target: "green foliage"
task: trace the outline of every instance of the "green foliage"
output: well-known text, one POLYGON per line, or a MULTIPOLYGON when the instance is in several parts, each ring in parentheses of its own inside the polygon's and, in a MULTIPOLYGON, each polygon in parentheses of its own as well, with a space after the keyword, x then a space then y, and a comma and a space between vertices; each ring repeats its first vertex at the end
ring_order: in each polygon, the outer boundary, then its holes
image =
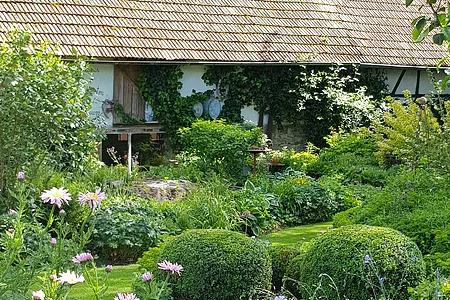
POLYGON ((349 184, 361 183, 376 186, 383 186, 386 182, 388 174, 384 169, 378 166, 378 162, 375 154, 378 150, 376 142, 372 135, 368 130, 363 128, 356 132, 349 133, 339 132, 334 132, 325 138, 330 147, 321 149, 319 157, 317 161, 309 165, 307 169, 307 173, 315 177, 319 177, 325 175, 336 175, 342 177, 342 182, 349 184))
POLYGON ((400 172, 395 176, 391 178, 389 182, 383 190, 375 191, 365 199, 356 215, 357 223, 362 223, 371 225, 391 227, 398 230, 410 237, 419 247, 424 254, 439 252, 450 252, 450 248, 447 240, 448 228, 447 224, 450 217, 449 191, 447 187, 450 183, 450 176, 441 176, 429 171, 419 169, 412 171, 407 169, 400 172))
POLYGON ((92 242, 87 246, 103 260, 116 263, 126 263, 135 262, 142 254, 148 248, 156 245, 159 237, 164 231, 161 225, 161 218, 160 213, 149 200, 129 196, 129 198, 108 199, 104 201, 104 207, 90 221, 96 225, 92 235, 92 242))
POLYGON ((196 120, 191 127, 181 129, 179 133, 181 143, 183 150, 188 152, 190 156, 198 158, 195 163, 200 171, 207 172, 211 170, 228 178, 243 178, 243 169, 246 165, 246 158, 250 155, 244 151, 254 145, 258 146, 262 146, 264 142, 263 140, 264 136, 261 128, 255 127, 249 130, 245 129, 240 125, 235 125, 227 124, 222 120, 207 121, 203 120, 196 120))
POLYGON ((193 229, 225 229, 245 232, 249 235, 258 235, 276 225, 269 212, 270 205, 262 193, 249 182, 245 184, 244 188, 236 189, 230 189, 228 183, 213 176, 210 180, 194 187, 185 195, 180 203, 172 204, 180 208, 176 218, 178 223, 182 223, 185 219, 185 227, 193 229))
POLYGON ((313 163, 318 159, 318 155, 310 152, 305 151, 301 152, 297 152, 293 149, 290 150, 285 147, 280 150, 273 150, 264 154, 267 158, 268 162, 272 162, 275 158, 280 163, 294 170, 299 171, 305 172, 308 166, 313 163))
POLYGON ((137 261, 137 265, 138 263, 140 265, 142 269, 144 269, 153 273, 157 271, 157 263, 160 263, 159 258, 163 249, 165 245, 165 243, 158 243, 156 247, 151 247, 146 251, 143 254, 137 261))
POLYGON ((180 81, 183 75, 179 65, 151 65, 145 67, 139 76, 138 81, 140 96, 152 107, 155 118, 164 125, 164 129, 170 140, 173 146, 176 146, 177 130, 180 128, 190 126, 195 119, 192 108, 195 103, 205 101, 211 95, 211 91, 200 93, 195 92, 191 95, 186 97, 181 96, 180 91, 182 84, 180 81))
POLYGON ((88 115, 91 105, 89 82, 91 78, 90 67, 83 61, 78 59, 72 62, 68 62, 55 55, 56 49, 45 42, 38 44, 31 41, 31 37, 28 33, 17 31, 9 33, 5 41, 0 48, 0 184, 0 190, 5 194, 10 186, 6 183, 12 179, 18 171, 26 170, 30 176, 44 162, 71 168, 81 168, 91 159, 91 153, 95 153, 99 138, 94 122, 88 115))
POLYGON ((307 251, 298 257, 293 259, 290 267, 287 276, 300 282, 296 294, 304 295, 303 285, 313 289, 319 282, 320 274, 326 274, 333 280, 333 284, 322 284, 320 292, 322 297, 329 299, 371 299, 379 297, 386 299, 407 299, 407 288, 418 284, 423 276, 423 262, 421 253, 417 246, 408 238, 399 232, 388 228, 355 225, 338 229, 327 233, 314 240, 307 251))
POLYGON ((319 146, 323 145, 322 137, 328 134, 330 127, 354 128, 368 123, 372 119, 380 115, 377 106, 371 97, 366 94, 366 89, 357 83, 360 76, 368 86, 377 85, 382 90, 386 90, 385 79, 384 75, 364 70, 365 76, 361 76, 354 67, 349 68, 339 67, 323 68, 300 66, 243 67, 239 66, 210 66, 202 77, 208 85, 216 84, 219 96, 226 102, 222 112, 227 119, 236 122, 241 120, 240 112, 244 105, 254 104, 257 111, 263 114, 270 114, 274 121, 280 126, 284 122, 292 123, 303 126, 308 134, 308 140, 319 146))
POLYGON ((184 270, 181 277, 172 284, 174 299, 186 300, 197 299, 219 299, 237 300, 257 289, 270 289, 271 273, 271 265, 266 245, 257 240, 249 238, 239 233, 222 230, 190 230, 174 238, 166 244, 159 259, 178 263, 183 266, 184 270))
POLYGON ((355 191, 350 187, 352 186, 344 185, 341 180, 335 177, 326 176, 322 176, 318 181, 323 187, 329 191, 333 199, 338 205, 337 211, 341 211, 349 209, 354 207, 360 205, 361 201, 357 196, 355 191))
POLYGON ((409 93, 404 94, 408 100, 407 106, 402 105, 399 101, 394 101, 389 104, 390 110, 384 114, 384 123, 378 124, 375 128, 378 135, 378 141, 379 149, 378 156, 383 159, 386 154, 393 155, 412 168, 431 168, 447 172, 450 168, 449 162, 450 156, 447 149, 450 144, 450 137, 447 129, 450 124, 448 114, 450 103, 445 103, 445 117, 441 118, 442 126, 438 121, 426 104, 427 100, 424 98, 419 98, 422 103, 417 104, 413 102, 409 93))
POLYGON ((353 225, 356 223, 355 216, 357 212, 359 207, 353 207, 341 212, 337 213, 333 216, 333 227, 337 228, 343 226, 353 225))
POLYGON ((274 183, 271 192, 268 196, 271 203, 271 212, 278 222, 288 225, 293 225, 306 224, 329 220, 337 210, 338 204, 332 197, 330 192, 312 178, 305 175, 299 172, 288 169, 284 173, 276 174, 274 183))
POLYGON ((450 298, 450 279, 445 279, 438 270, 433 272, 433 278, 428 278, 423 280, 418 286, 414 287, 410 287, 408 290, 410 294, 409 300, 438 300, 442 299, 442 300, 450 298))
POLYGON ((270 204, 265 197, 261 190, 253 185, 249 180, 245 184, 243 189, 233 190, 229 191, 231 200, 236 204, 236 212, 237 210, 241 230, 251 236, 258 236, 266 230, 270 229, 276 225, 276 224, 269 213, 270 208, 270 204))
POLYGON ((286 272, 288 266, 293 258, 300 254, 299 250, 293 247, 279 246, 269 246, 268 251, 271 259, 272 267, 272 288, 276 291, 280 291, 283 284, 283 279, 286 272))

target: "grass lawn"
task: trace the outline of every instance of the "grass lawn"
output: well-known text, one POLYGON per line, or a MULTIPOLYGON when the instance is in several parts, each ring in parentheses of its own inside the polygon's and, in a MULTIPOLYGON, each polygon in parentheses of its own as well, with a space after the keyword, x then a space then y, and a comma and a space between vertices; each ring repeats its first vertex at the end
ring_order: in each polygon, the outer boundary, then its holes
MULTIPOLYGON (((119 292, 131 292, 131 286, 133 281, 135 277, 134 273, 139 273, 139 266, 135 264, 132 265, 122 266, 113 266, 113 269, 108 279, 108 289, 102 299, 106 299, 111 300, 119 292)), ((74 285, 70 292, 69 297, 79 300, 89 300, 93 299, 93 295, 91 290, 89 288, 85 283, 78 284, 74 285)))
POLYGON ((260 239, 268 240, 272 245, 277 246, 292 246, 299 243, 303 243, 304 241, 308 241, 330 228, 332 227, 332 222, 324 222, 322 223, 318 223, 293 227, 289 228, 260 237, 260 239))

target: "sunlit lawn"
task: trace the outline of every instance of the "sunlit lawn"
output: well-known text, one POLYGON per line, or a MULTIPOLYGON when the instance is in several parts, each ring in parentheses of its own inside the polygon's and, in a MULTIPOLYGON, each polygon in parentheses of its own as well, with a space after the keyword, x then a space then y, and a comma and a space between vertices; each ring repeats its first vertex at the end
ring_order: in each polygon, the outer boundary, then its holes
MULTIPOLYGON (((113 269, 108 279, 108 289, 105 295, 102 299, 112 300, 118 292, 130 292, 131 290, 132 283, 135 277, 134 274, 139 272, 139 266, 135 264, 131 265, 123 266, 113 266, 113 269)), ((89 287, 84 283, 74 285, 69 295, 69 297, 79 300, 89 300, 93 299, 93 295, 89 287)))
POLYGON ((271 244, 276 246, 280 245, 285 246, 292 246, 296 244, 300 244, 305 241, 309 241, 318 235, 323 231, 329 230, 332 226, 332 222, 324 222, 320 223, 298 226, 289 228, 260 237, 261 239, 268 240, 271 244))

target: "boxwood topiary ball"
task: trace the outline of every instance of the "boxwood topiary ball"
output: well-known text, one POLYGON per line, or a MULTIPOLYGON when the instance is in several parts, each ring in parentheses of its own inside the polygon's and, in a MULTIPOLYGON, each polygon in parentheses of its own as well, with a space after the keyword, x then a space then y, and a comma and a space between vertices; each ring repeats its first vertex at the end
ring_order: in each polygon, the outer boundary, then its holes
POLYGON ((407 287, 418 285, 424 274, 424 268, 422 255, 416 244, 403 234, 395 230, 387 228, 362 225, 352 225, 329 232, 313 241, 305 252, 293 259, 288 268, 286 275, 297 282, 293 289, 294 293, 300 297, 307 298, 309 294, 316 292, 316 296, 321 295, 327 299, 352 299, 357 300, 378 299, 384 295, 384 299, 397 299, 401 300, 408 299, 407 287))
POLYGON ((207 230, 189 230, 174 238, 166 244, 161 253, 160 260, 165 260, 182 265, 184 269, 180 277, 175 279, 172 286, 174 299, 184 300, 209 299, 218 300, 222 299, 233 300, 250 293, 254 290, 270 289, 271 277, 271 264, 267 249, 267 245, 260 241, 247 237, 240 233, 217 229, 207 230))

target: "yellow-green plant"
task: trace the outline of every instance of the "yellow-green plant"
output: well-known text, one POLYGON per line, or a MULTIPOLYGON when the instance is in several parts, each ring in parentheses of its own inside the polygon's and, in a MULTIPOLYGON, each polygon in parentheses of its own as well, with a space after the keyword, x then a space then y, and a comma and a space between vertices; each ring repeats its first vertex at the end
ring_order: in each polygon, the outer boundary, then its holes
POLYGON ((445 166, 441 163, 444 157, 449 158, 445 145, 447 145, 450 141, 447 131, 445 129, 448 125, 448 117, 443 117, 444 125, 441 126, 436 118, 428 107, 426 98, 423 97, 413 101, 410 93, 406 91, 405 94, 407 101, 405 105, 398 100, 388 99, 388 105, 390 109, 384 114, 384 122, 375 124, 375 130, 377 134, 379 150, 377 154, 382 161, 388 156, 393 156, 405 163, 409 164, 413 167, 426 166, 444 167, 447 169, 450 165, 445 166))

